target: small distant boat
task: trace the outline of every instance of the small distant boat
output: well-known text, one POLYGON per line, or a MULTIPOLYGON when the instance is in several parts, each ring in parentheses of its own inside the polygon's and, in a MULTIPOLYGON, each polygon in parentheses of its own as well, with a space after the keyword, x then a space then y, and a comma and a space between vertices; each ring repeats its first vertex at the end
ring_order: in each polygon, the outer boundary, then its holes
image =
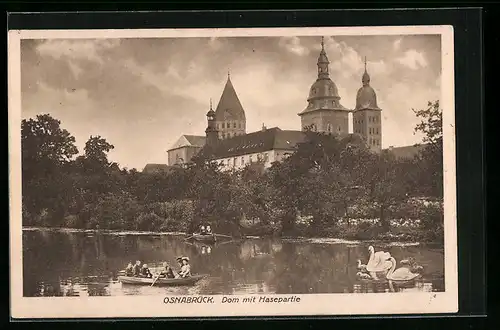
POLYGON ((193 239, 200 242, 209 243, 214 243, 218 240, 217 239, 215 234, 198 234, 196 233, 192 235, 192 239, 193 239))
POLYGON ((156 277, 150 278, 136 277, 122 276, 118 276, 118 281, 124 284, 143 285, 150 285, 154 282, 156 286, 182 286, 193 285, 199 281, 208 275, 193 275, 185 278, 160 278, 156 279, 156 277))

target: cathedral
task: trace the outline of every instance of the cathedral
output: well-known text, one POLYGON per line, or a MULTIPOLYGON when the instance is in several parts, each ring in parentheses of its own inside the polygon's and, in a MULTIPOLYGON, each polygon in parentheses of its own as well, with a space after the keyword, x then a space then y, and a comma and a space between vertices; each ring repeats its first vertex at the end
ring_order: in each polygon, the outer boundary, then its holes
MULTIPOLYGON (((267 128, 263 125, 262 129, 255 132, 247 133, 245 112, 233 85, 229 74, 221 96, 214 112, 210 100, 210 108, 207 114, 207 127, 204 136, 183 135, 177 141, 167 152, 169 166, 178 166, 189 162, 196 155, 218 162, 226 169, 235 168, 241 168, 254 161, 263 161, 267 168, 275 161, 280 161, 295 150, 297 144, 305 139, 304 131, 309 130, 337 135, 341 137, 350 135, 359 136, 373 152, 380 152, 382 144, 382 109, 378 108, 376 93, 370 84, 370 77, 367 71, 366 58, 364 63, 365 69, 361 79, 361 86, 357 92, 355 109, 349 109, 343 106, 335 82, 330 78, 328 57, 324 47, 323 37, 317 63, 317 78, 310 88, 305 109, 299 113, 301 130, 282 130, 278 127, 267 128), (353 133, 349 132, 349 114, 352 114, 353 133)), ((398 157, 412 157, 416 151, 413 147, 389 148, 398 157)), ((155 165, 159 168, 161 164, 148 164, 150 171, 154 171, 155 165)))

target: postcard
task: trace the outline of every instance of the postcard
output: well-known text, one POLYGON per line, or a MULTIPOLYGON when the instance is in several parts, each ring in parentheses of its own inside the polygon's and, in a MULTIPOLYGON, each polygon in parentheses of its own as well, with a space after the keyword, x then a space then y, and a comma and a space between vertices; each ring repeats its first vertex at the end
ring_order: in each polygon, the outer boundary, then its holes
POLYGON ((15 318, 219 317, 246 316, 384 315, 452 313, 458 311, 458 295, 453 27, 444 26, 205 29, 85 30, 9 30, 8 41, 11 316, 15 318))

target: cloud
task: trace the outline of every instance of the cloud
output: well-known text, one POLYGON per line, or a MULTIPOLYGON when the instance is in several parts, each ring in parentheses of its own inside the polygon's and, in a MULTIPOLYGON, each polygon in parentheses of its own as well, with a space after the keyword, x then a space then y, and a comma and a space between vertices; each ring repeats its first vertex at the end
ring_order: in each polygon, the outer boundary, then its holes
MULTIPOLYGON (((247 115, 247 133, 259 130, 263 122, 268 127, 278 126, 282 129, 300 129, 300 117, 296 115, 306 107, 309 90, 317 75, 316 61, 321 48, 320 37, 247 37, 243 38, 153 38, 113 40, 60 40, 22 41, 22 93, 23 119, 41 113, 49 113, 62 121, 62 125, 76 137, 79 146, 87 140, 90 134, 103 136, 116 147, 109 157, 123 166, 141 168, 148 162, 167 163, 166 150, 183 134, 204 135, 210 97, 216 107, 227 79, 227 69, 231 68, 231 79, 247 115)), ((349 109, 354 107, 364 68, 364 55, 368 60, 367 67, 383 113, 384 146, 412 144, 420 139, 412 134, 415 117, 411 109, 425 106, 427 101, 439 98, 440 44, 426 37, 401 36, 402 43, 414 52, 391 51, 396 37, 352 37, 325 37, 325 47, 330 63, 330 76, 337 86, 342 104, 349 109), (414 66, 419 68, 427 63, 425 70, 414 70, 414 66)))
POLYGON ((296 55, 300 56, 304 56, 309 54, 309 49, 301 44, 301 41, 299 37, 293 36, 289 36, 285 37, 281 37, 279 40, 279 45, 288 51, 296 55))
POLYGON ((79 79, 78 78, 83 71, 83 69, 77 64, 73 61, 69 60, 71 61, 68 61, 68 64, 70 68, 71 72, 72 72, 75 79, 79 79))
POLYGON ((214 50, 218 50, 222 48, 223 46, 223 44, 220 38, 215 37, 211 37, 209 41, 209 43, 210 47, 214 50))
MULTIPOLYGON (((331 63, 329 68, 334 72, 341 75, 345 78, 355 77, 361 79, 361 75, 364 70, 364 56, 361 56, 357 50, 350 46, 344 41, 338 42, 334 37, 329 37, 325 39, 325 47, 331 63)), ((385 61, 381 59, 374 61, 367 58, 367 69, 370 74, 376 75, 389 74, 391 69, 391 68, 385 61)))
POLYGON ((421 67, 425 67, 429 64, 428 63, 423 53, 413 49, 405 52, 403 57, 397 58, 396 61, 403 65, 408 67, 413 70, 417 70, 421 67))
POLYGON ((396 52, 397 51, 400 49, 401 46, 401 43, 402 39, 400 38, 396 40, 393 43, 393 48, 396 52))
POLYGON ((49 56, 58 59, 65 57, 72 59, 76 59, 94 61, 102 64, 103 60, 100 54, 101 51, 115 47, 119 45, 120 41, 119 39, 106 39, 72 40, 61 40, 56 39, 52 40, 46 40, 37 47, 39 54, 43 56, 49 56))

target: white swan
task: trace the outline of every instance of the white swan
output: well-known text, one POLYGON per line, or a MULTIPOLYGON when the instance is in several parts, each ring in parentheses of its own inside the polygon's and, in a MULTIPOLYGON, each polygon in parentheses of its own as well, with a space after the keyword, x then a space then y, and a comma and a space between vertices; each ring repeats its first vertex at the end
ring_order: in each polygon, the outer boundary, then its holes
POLYGON ((390 257, 391 259, 391 256, 389 252, 380 251, 375 253, 373 246, 369 246, 370 257, 368 262, 366 266, 367 271, 370 272, 385 272, 389 270, 391 266, 392 265, 388 262, 387 262, 390 257))
POLYGON ((414 279, 419 276, 420 276, 420 274, 416 274, 411 272, 408 268, 404 267, 397 269, 396 268, 396 260, 392 257, 390 257, 389 261, 390 261, 392 265, 390 270, 389 271, 386 276, 387 279, 394 281, 409 281, 414 279))

